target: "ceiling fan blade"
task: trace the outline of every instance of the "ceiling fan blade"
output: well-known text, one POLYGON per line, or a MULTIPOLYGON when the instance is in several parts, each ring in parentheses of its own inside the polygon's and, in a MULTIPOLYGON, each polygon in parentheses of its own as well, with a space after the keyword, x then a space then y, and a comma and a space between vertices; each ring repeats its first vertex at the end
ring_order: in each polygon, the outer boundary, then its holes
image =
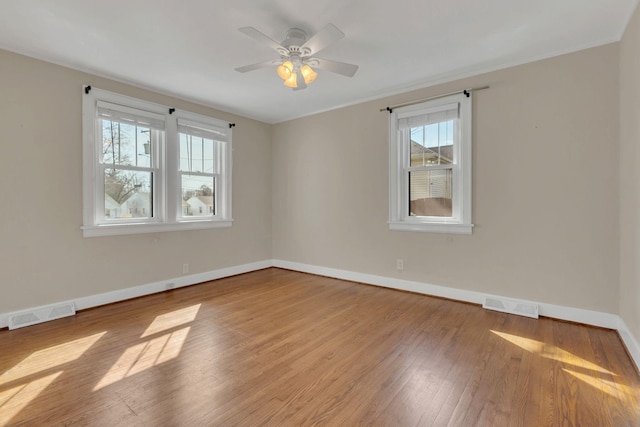
POLYGON ((312 58, 312 61, 308 61, 311 63, 315 63, 316 64, 311 66, 321 70, 327 71, 339 74, 348 77, 353 77, 357 71, 359 67, 357 65, 336 61, 329 60, 320 58, 312 58))
POLYGON ((301 48, 307 48, 311 51, 309 55, 313 55, 326 47, 331 44, 345 37, 345 34, 332 24, 329 24, 323 28, 302 45, 301 48))
POLYGON ((235 68, 235 72, 236 71, 243 73, 251 71, 258 69, 276 65, 280 64, 282 62, 279 60, 271 60, 269 61, 262 62, 260 63, 252 64, 240 67, 235 68))
POLYGON ((267 46, 275 50, 279 53, 282 54, 283 51, 288 53, 288 50, 275 41, 253 27, 248 26, 237 29, 242 33, 267 46))

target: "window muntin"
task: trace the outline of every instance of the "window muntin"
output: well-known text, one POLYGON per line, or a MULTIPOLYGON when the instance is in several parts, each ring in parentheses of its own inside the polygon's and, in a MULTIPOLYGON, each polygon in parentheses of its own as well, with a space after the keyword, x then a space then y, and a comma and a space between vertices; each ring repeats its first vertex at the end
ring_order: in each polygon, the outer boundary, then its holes
POLYGON ((390 131, 390 229, 463 233, 470 233, 472 228, 471 219, 471 116, 470 99, 463 95, 454 95, 405 107, 394 109, 391 114, 390 131))
POLYGON ((117 234, 126 234, 230 226, 232 222, 231 215, 231 129, 228 123, 212 118, 174 109, 113 93, 92 88, 83 96, 84 221, 83 232, 86 237, 117 234))
POLYGON ((410 161, 409 163, 411 167, 450 164, 453 164, 453 146, 455 138, 456 127, 454 125, 454 120, 449 120, 444 122, 438 122, 426 125, 412 127, 404 130, 409 132, 409 136, 411 140, 410 149, 410 161))

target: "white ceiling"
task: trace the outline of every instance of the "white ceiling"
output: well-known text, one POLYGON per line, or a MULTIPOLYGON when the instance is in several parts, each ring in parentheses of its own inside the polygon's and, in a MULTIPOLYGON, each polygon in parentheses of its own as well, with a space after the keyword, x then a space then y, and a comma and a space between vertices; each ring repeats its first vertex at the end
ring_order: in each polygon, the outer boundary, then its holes
POLYGON ((270 123, 275 123, 456 78, 578 50, 619 40, 638 0, 255 0, 102 0, 8 0, 0 3, 0 48, 122 81, 270 123), (287 28, 298 27, 312 35, 328 23, 333 23, 347 35, 317 56, 360 65, 359 71, 351 78, 320 71, 317 80, 306 89, 295 92, 283 86, 273 67, 242 74, 234 71, 235 67, 278 58, 275 52, 237 31, 239 27, 252 26, 278 41, 283 41, 287 28))

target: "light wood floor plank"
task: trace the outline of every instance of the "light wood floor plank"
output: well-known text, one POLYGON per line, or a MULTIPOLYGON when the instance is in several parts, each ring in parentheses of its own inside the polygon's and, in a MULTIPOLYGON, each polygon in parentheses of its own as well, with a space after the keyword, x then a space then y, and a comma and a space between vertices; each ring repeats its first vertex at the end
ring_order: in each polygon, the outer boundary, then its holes
POLYGON ((273 268, 80 312, 76 316, 12 331, 0 330, 0 425, 185 426, 201 425, 304 426, 560 426, 640 426, 640 378, 616 332, 543 318, 537 320, 484 310, 478 306, 273 268))

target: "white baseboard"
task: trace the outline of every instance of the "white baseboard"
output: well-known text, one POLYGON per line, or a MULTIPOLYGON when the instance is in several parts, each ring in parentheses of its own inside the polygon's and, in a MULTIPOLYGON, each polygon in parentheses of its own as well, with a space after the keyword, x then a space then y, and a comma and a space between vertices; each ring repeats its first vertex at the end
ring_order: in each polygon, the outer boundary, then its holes
MULTIPOLYGON (((473 303, 482 305, 486 297, 505 298, 505 297, 452 288, 393 278, 299 263, 281 260, 273 260, 273 266, 303 272, 378 286, 408 291, 455 300, 473 303)), ((613 314, 531 301, 526 301, 538 305, 540 315, 552 318, 617 330, 626 346, 635 364, 640 368, 640 346, 620 316, 613 314)))
POLYGON ((389 288, 419 293, 423 294, 479 304, 484 302, 485 294, 458 289, 399 279, 344 270, 298 263, 280 260, 273 260, 273 266, 276 267, 304 272, 329 277, 357 282, 389 288))
MULTIPOLYGON (((273 265, 277 267, 363 283, 384 287, 408 291, 482 305, 486 297, 503 298, 508 297, 482 293, 406 280, 329 268, 273 259, 273 265)), ((539 315, 549 317, 617 330, 619 316, 612 314, 530 301, 526 302, 539 305, 539 315)))
MULTIPOLYGON (((287 261, 281 260, 265 260, 257 262, 225 268, 208 272, 180 277, 143 285, 57 303, 74 303, 76 310, 81 310, 182 287, 272 267, 276 267, 361 283, 473 303, 481 305, 486 297, 505 298, 500 296, 400 279, 287 261)), ((636 365, 640 368, 640 345, 620 316, 613 314, 550 304, 527 301, 538 305, 540 315, 553 318, 617 330, 636 365)), ((0 328, 7 327, 9 316, 16 313, 0 313, 0 328)), ((37 310, 42 307, 35 307, 28 310, 37 310)))
POLYGON ((639 371, 640 371, 640 345, 634 336, 630 331, 628 327, 622 318, 619 318, 619 324, 617 329, 631 357, 634 361, 639 371))
MULTIPOLYGON (((271 260, 267 260, 215 270, 209 272, 194 274, 147 284, 109 292, 56 303, 71 303, 75 305, 76 310, 81 310, 152 294, 168 290, 192 285, 204 282, 267 268, 272 266, 271 260)), ((0 328, 7 327, 9 316, 27 310, 32 311, 36 311, 47 306, 34 307, 9 313, 0 313, 0 328)))

